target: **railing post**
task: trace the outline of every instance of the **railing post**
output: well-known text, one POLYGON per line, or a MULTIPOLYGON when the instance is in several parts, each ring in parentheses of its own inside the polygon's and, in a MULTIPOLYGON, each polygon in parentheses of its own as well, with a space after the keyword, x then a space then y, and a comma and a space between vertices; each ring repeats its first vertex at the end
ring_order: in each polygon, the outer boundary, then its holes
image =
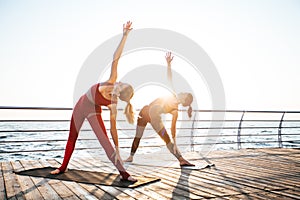
POLYGON ((238 131, 237 140, 238 149, 241 149, 241 132, 242 126, 241 128, 243 119, 245 112, 244 110, 243 113, 241 117, 241 119, 239 123, 238 131))
POLYGON ((191 152, 194 152, 194 126, 196 125, 194 125, 196 118, 197 111, 196 113, 195 111, 195 113, 192 124, 191 135, 190 139, 191 145, 191 152))
POLYGON ((285 112, 283 112, 279 125, 278 132, 278 142, 279 148, 282 148, 283 147, 282 140, 282 133, 281 135, 282 124, 285 114, 285 112))

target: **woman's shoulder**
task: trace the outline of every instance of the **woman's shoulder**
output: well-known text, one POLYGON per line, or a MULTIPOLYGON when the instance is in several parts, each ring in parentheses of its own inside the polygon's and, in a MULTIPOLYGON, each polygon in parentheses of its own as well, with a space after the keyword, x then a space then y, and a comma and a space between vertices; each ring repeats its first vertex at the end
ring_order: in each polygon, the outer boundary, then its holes
POLYGON ((104 82, 100 82, 98 83, 100 87, 101 86, 110 86, 115 84, 107 81, 104 82))
POLYGON ((176 97, 172 96, 174 95, 170 95, 168 96, 163 96, 158 98, 153 101, 152 101, 150 105, 154 105, 159 104, 162 106, 172 103, 171 104, 175 103, 173 102, 176 101, 176 97))

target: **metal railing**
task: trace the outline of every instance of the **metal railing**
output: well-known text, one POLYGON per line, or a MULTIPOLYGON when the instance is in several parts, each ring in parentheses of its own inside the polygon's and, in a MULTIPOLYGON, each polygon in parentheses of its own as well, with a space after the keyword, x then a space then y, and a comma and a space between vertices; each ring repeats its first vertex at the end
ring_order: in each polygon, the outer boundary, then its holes
MULTIPOLYGON (((300 147, 300 111, 262 111, 230 110, 194 110, 198 118, 178 120, 186 126, 179 126, 178 129, 186 132, 190 132, 191 134, 178 135, 178 140, 189 138, 190 144, 177 144, 180 146, 190 145, 192 152, 197 146, 214 145, 224 146, 229 145, 236 145, 235 148, 240 149, 245 146, 253 148, 257 143, 270 144, 279 148, 288 147, 300 147), (227 119, 213 120, 209 118, 204 118, 200 115, 222 112, 225 116, 235 114, 234 119, 227 119), (220 134, 207 134, 208 130, 214 130, 220 130, 220 134), (219 138, 211 143, 203 138, 219 138), (211 122, 221 122, 219 126, 211 126, 211 122), (275 115, 267 119, 259 115, 275 115), (255 115, 255 119, 247 119, 247 115, 255 115), (255 137, 255 140, 250 139, 255 137), (232 138, 236 138, 234 141, 232 138)), ((8 118, 1 113, 7 111, 18 113, 22 110, 26 110, 31 112, 40 111, 50 112, 51 111, 69 111, 69 117, 73 108, 34 107, 18 107, 0 106, 0 155, 7 154, 17 154, 37 152, 52 152, 64 150, 64 145, 58 148, 39 148, 54 143, 65 143, 67 137, 59 138, 50 138, 54 134, 67 135, 68 128, 49 128, 49 124, 63 123, 68 124, 69 119, 25 119, 19 118, 17 114, 12 117, 8 118), (33 124, 31 128, 25 128, 20 125, 26 124, 30 127, 31 123, 46 123, 45 128, 34 128, 33 124), (7 149, 14 145, 19 146, 23 146, 29 143, 28 147, 38 143, 39 145, 34 149, 15 148, 7 149), (48 134, 44 139, 30 138, 32 133, 39 133, 48 134), (25 135, 21 137, 15 137, 21 134, 25 135)), ((131 137, 119 137, 119 140, 130 140, 130 142, 125 142, 124 148, 130 148, 134 133, 131 137)), ((162 147, 165 144, 143 144, 142 148, 162 147)), ((78 150, 87 150, 98 149, 92 146, 75 148, 78 150)), ((134 131, 135 127, 122 128, 122 131, 134 131)), ((92 141, 96 139, 82 138, 78 141, 92 141)), ((81 132, 92 132, 91 129, 82 128, 81 132)), ((156 138, 156 136, 148 136, 144 138, 150 140, 156 138)), ((108 123, 108 118, 103 120, 108 123)), ((150 127, 145 130, 153 130, 150 127)), ((119 120, 119 122, 122 122, 126 120, 119 120)), ((105 108, 103 112, 107 111, 105 108)))

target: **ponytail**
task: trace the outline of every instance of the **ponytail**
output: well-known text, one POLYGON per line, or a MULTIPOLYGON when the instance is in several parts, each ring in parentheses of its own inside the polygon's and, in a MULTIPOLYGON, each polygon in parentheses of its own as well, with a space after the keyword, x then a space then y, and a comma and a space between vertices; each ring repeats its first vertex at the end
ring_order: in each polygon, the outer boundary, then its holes
POLYGON ((187 111, 189 118, 193 117, 192 116, 192 112, 193 110, 191 106, 191 105, 190 105, 187 111))
POLYGON ((124 110, 124 114, 126 115, 127 121, 131 124, 135 123, 134 122, 134 116, 133 107, 130 102, 131 101, 128 101, 126 106, 124 110))

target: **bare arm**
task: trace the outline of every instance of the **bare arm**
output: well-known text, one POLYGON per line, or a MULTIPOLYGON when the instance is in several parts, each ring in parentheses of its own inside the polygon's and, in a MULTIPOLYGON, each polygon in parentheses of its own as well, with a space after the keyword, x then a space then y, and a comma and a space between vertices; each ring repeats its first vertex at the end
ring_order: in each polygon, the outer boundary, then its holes
POLYGON ((116 124, 117 108, 116 104, 112 104, 108 106, 110 110, 110 122, 111 126, 110 128, 110 132, 112 136, 113 141, 115 145, 115 151, 112 155, 111 158, 114 159, 115 166, 118 162, 122 163, 122 162, 119 151, 118 136, 117 130, 116 128, 116 124))
POLYGON ((176 124, 178 116, 178 112, 179 111, 175 110, 171 112, 172 116, 171 131, 172 137, 175 142, 176 139, 176 124))
POLYGON ((131 27, 132 23, 132 22, 129 21, 125 24, 123 24, 123 35, 121 40, 115 52, 114 51, 113 61, 111 67, 111 72, 109 80, 106 82, 115 83, 117 79, 117 70, 118 62, 121 56, 123 49, 125 45, 126 40, 129 33, 132 29, 131 27))
POLYGON ((119 146, 118 141, 118 135, 116 125, 116 121, 117 111, 116 104, 112 104, 108 106, 110 110, 110 132, 112 136, 113 141, 116 147, 118 147, 119 146))
POLYGON ((165 58, 166 58, 167 66, 167 74, 168 80, 170 84, 171 88, 173 91, 174 94, 175 92, 175 90, 173 85, 172 74, 171 63, 174 57, 175 56, 172 56, 171 52, 167 52, 165 58))

